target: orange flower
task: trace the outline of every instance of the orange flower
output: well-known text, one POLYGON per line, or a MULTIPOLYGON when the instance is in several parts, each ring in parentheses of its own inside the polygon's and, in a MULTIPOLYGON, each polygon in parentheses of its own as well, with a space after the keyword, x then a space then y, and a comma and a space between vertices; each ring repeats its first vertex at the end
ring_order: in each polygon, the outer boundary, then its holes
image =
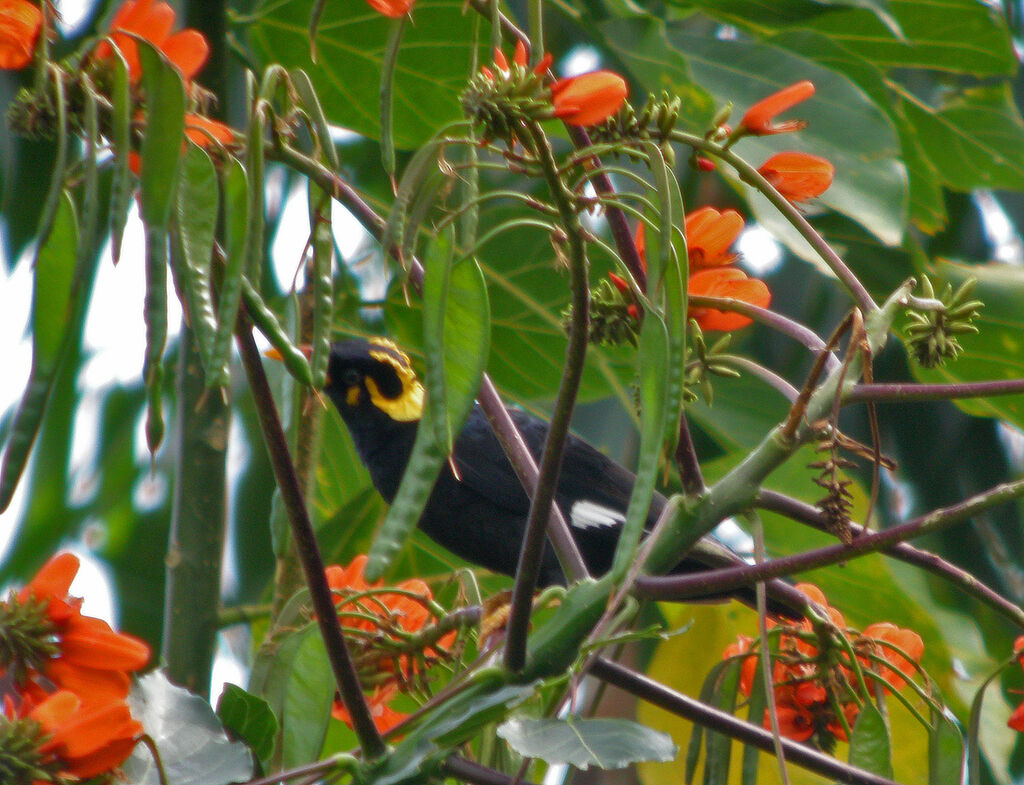
MULTIPOLYGON (((79 567, 79 560, 71 553, 61 553, 50 560, 16 596, 16 601, 23 604, 31 601, 45 603, 44 612, 51 623, 56 644, 56 654, 43 665, 41 675, 59 690, 70 690, 89 706, 106 703, 114 698, 124 699, 130 686, 127 673, 137 671, 147 664, 150 654, 148 645, 132 636, 116 632, 104 621, 80 614, 81 599, 68 596, 68 591, 79 567)), ((26 691, 36 700, 42 700, 49 691, 48 687, 35 684, 34 679, 25 685, 26 691)))
POLYGON ((785 198, 791 201, 800 201, 819 196, 831 185, 834 173, 834 166, 824 158, 801 152, 788 151, 778 153, 770 157, 757 171, 785 198))
MULTIPOLYGON (((166 58, 181 71, 183 80, 188 84, 199 71, 208 57, 209 47, 202 35, 197 30, 187 29, 171 34, 175 19, 175 13, 172 7, 165 2, 154 2, 150 0, 127 0, 116 12, 110 24, 110 38, 127 62, 131 81, 136 82, 142 76, 136 42, 128 33, 141 37, 163 53, 166 58)), ((103 41, 96 47, 95 54, 97 60, 112 56, 111 42, 103 41)))
POLYGON ((1019 665, 1024 669, 1024 635, 1017 637, 1014 642, 1013 647, 1014 656, 1017 657, 1019 665))
POLYGON ((62 772, 86 780, 116 768, 127 758, 144 729, 131 716, 127 705, 122 700, 92 707, 86 707, 77 696, 67 691, 59 691, 49 696, 28 713, 28 717, 37 721, 48 738, 39 748, 40 754, 52 756, 59 761, 62 772))
POLYGON ((553 115, 572 125, 587 126, 602 122, 619 110, 628 95, 628 89, 624 79, 613 72, 602 70, 560 80, 551 85, 552 102, 554 107, 553 115))
POLYGON ((42 24, 42 14, 38 5, 26 0, 0 0, 0 69, 13 70, 24 68, 31 61, 33 49, 42 24))
MULTIPOLYGON (((409 715, 395 711, 390 708, 389 703, 398 693, 397 686, 394 682, 377 687, 369 697, 367 702, 375 725, 380 733, 386 733, 406 719, 409 715)), ((334 718, 346 723, 351 728, 352 724, 349 714, 340 700, 336 700, 333 704, 331 713, 334 718)))
MULTIPOLYGON (((814 716, 807 708, 793 705, 776 705, 776 712, 780 735, 793 741, 802 742, 810 738, 814 731, 814 716)), ((766 709, 763 721, 763 727, 771 728, 770 715, 766 709)))
MULTIPOLYGON (((383 582, 367 583, 363 574, 367 557, 359 554, 346 568, 334 565, 325 568, 325 576, 335 598, 339 619, 345 628, 362 633, 354 649, 355 660, 362 663, 361 673, 367 672, 378 683, 367 701, 379 729, 384 733, 407 716, 391 711, 387 704, 397 693, 399 681, 407 681, 416 673, 417 660, 409 653, 395 654, 395 649, 406 635, 419 632, 433 621, 434 617, 427 605, 432 598, 430 588, 420 579, 406 579, 394 587, 397 591, 380 591, 383 582)), ((438 657, 454 643, 456 633, 453 629, 439 638, 436 643, 422 652, 423 659, 429 662, 438 657)), ((340 700, 335 700, 332 713, 337 718, 349 723, 348 714, 340 700)))
POLYGON ((690 270, 694 271, 704 267, 710 267, 728 264, 735 260, 735 254, 728 254, 728 249, 743 229, 744 222, 739 213, 731 209, 720 212, 712 207, 706 206, 689 213, 685 219, 684 230, 687 241, 687 247, 690 270))
MULTIPOLYGON (((923 640, 915 631, 900 628, 888 622, 870 624, 862 631, 861 636, 871 647, 872 651, 896 669, 882 667, 879 674, 895 690, 901 689, 906 683, 903 676, 910 677, 916 672, 913 662, 919 662, 924 650, 923 640), (894 649, 899 649, 911 658, 910 661, 894 649)), ((865 667, 878 668, 876 663, 864 662, 865 667)))
MULTIPOLYGON (((763 308, 770 304, 771 292, 762 280, 749 278, 742 270, 731 267, 720 267, 697 271, 689 277, 689 295, 729 298, 740 300, 763 308)), ((730 331, 749 325, 752 320, 748 317, 737 313, 708 308, 691 307, 689 314, 704 331, 730 331)))
POLYGON ((370 7, 375 11, 390 18, 399 18, 404 16, 410 12, 415 0, 366 0, 370 7))
POLYGON ((812 96, 816 90, 810 81, 805 80, 791 85, 776 92, 751 106, 741 120, 740 128, 753 135, 767 135, 799 130, 807 126, 806 121, 792 120, 775 124, 771 121, 778 115, 812 96))

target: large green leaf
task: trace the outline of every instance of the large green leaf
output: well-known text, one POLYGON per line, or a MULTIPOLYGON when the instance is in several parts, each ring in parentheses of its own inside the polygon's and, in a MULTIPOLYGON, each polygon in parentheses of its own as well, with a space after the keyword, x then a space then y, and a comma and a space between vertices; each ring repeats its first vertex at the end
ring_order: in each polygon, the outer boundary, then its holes
POLYGON ((943 105, 934 108, 909 94, 903 102, 902 110, 917 132, 922 150, 934 166, 943 183, 953 190, 969 191, 974 188, 999 188, 1011 190, 1024 190, 1024 124, 1008 84, 966 90, 956 94, 943 105))
POLYGON ((667 735, 629 720, 605 718, 570 718, 566 720, 545 718, 514 717, 501 724, 496 733, 524 757, 541 759, 550 764, 569 764, 584 771, 591 766, 603 769, 619 769, 639 761, 669 761, 675 758, 677 748, 667 735))
MULTIPOLYGON (((915 366, 914 373, 922 382, 945 383, 964 383, 992 380, 1024 378, 1024 270, 1016 266, 995 264, 971 265, 941 260, 935 264, 939 279, 951 282, 954 289, 971 276, 979 279, 974 295, 985 303, 975 323, 980 333, 959 336, 964 351, 956 360, 930 370, 915 366)), ((1024 393, 1015 395, 958 400, 956 405, 969 414, 1003 419, 1024 429, 1024 393)))
POLYGON ((816 95, 791 113, 808 122, 807 129, 780 137, 752 138, 737 146, 736 151, 756 166, 773 153, 786 149, 802 150, 827 158, 836 168, 835 180, 819 201, 857 221, 887 244, 897 244, 903 235, 907 209, 906 171, 899 157, 899 138, 891 119, 848 77, 774 45, 747 40, 725 40, 688 33, 685 24, 638 21, 609 23, 600 27, 611 48, 650 92, 668 88, 688 92, 693 89, 682 80, 687 74, 715 100, 706 113, 690 118, 689 127, 702 133, 715 108, 732 102, 739 110, 796 81, 808 79, 816 85, 816 95))
MULTIPOLYGON (((288 68, 303 68, 311 78, 329 121, 375 139, 379 137, 378 97, 381 70, 390 23, 363 2, 325 2, 316 37, 317 63, 311 63, 308 27, 313 1, 261 0, 254 12, 255 22, 248 27, 252 48, 263 66, 277 62, 288 68)), ((413 9, 413 23, 404 31, 392 88, 395 147, 410 149, 420 145, 444 123, 462 118, 458 95, 470 75, 474 18, 458 0, 422 0, 413 9)))
POLYGON ((678 1, 673 4, 697 6, 712 16, 753 31, 763 33, 783 29, 814 29, 827 35, 839 44, 883 68, 924 68, 983 75, 1012 74, 1016 66, 1009 33, 997 10, 975 0, 941 0, 925 3, 915 0, 889 0, 888 8, 902 35, 902 40, 879 16, 876 9, 827 9, 813 0, 773 0, 770 4, 754 0, 700 0, 689 2, 678 1))

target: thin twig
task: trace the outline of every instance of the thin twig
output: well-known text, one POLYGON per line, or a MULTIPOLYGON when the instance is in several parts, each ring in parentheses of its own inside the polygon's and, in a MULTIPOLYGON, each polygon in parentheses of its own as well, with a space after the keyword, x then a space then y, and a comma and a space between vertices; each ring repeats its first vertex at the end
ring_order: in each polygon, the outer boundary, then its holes
POLYGON ((324 566, 299 483, 250 325, 240 317, 236 333, 236 339, 276 481, 291 525, 294 540, 338 690, 359 740, 363 754, 369 761, 382 757, 387 750, 377 729, 364 697, 357 673, 343 635, 331 593, 324 574, 324 566))

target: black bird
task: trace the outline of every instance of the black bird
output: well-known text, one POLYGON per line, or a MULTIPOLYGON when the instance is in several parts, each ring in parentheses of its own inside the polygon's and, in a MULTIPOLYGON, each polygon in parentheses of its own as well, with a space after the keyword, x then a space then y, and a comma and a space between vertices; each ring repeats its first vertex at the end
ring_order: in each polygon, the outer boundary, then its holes
MULTIPOLYGON (((419 527, 438 544, 471 563, 511 577, 516 569, 530 504, 529 499, 479 406, 475 404, 455 444, 452 458, 459 477, 445 464, 419 521, 419 527)), ((424 391, 405 353, 386 338, 337 342, 331 347, 325 391, 349 429, 360 458, 369 471, 374 486, 388 503, 393 500, 409 459, 423 405, 424 391)), ((556 498, 591 574, 600 575, 610 569, 635 476, 581 439, 568 436, 556 498)), ((713 538, 706 537, 674 573, 743 564, 739 556, 713 538)), ((548 430, 548 423, 514 408, 508 411, 535 458, 539 458, 548 430)), ((564 575, 549 543, 545 549, 539 577, 540 586, 565 583, 564 575)), ((667 502, 664 496, 656 493, 648 515, 647 528, 652 527, 667 502)), ((751 588, 730 593, 750 605, 754 596, 751 588)))

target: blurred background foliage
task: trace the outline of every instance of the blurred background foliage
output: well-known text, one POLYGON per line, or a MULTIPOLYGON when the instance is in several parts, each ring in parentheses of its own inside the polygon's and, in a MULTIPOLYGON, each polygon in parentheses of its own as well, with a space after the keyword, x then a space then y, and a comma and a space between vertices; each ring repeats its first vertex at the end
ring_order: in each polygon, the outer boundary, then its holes
MULTIPOLYGON (((1017 52, 1023 11, 1018 2, 883 0, 670 0, 564 0, 547 4, 546 42, 559 70, 571 63, 598 63, 627 75, 634 104, 663 89, 683 96, 682 127, 701 133, 723 104, 742 108, 782 86, 811 78, 818 91, 798 112, 810 125, 796 137, 751 139, 738 150, 755 164, 784 145, 825 156, 836 165, 836 182, 808 217, 879 299, 906 278, 926 273, 939 282, 979 278, 980 334, 963 337, 964 357, 936 371, 909 370, 905 349, 894 339, 876 362, 875 380, 971 381, 1024 375, 1024 125, 1019 108, 1024 89, 1017 52)), ((159 646, 175 439, 171 436, 151 461, 140 435, 145 406, 140 355, 122 358, 128 369, 99 380, 83 371, 103 347, 79 339, 60 374, 15 506, 0 518, 6 542, 0 582, 26 578, 59 546, 75 543, 93 552, 109 572, 120 626, 159 646)), ((334 126, 342 177, 385 213, 392 192, 381 164, 376 92, 388 27, 361 2, 327 2, 316 38, 317 63, 310 63, 310 0, 232 3, 228 80, 217 100, 237 128, 244 124, 244 69, 276 62, 308 70, 334 126)), ((1024 396, 952 403, 880 404, 882 448, 900 467, 885 477, 875 522, 882 528, 992 486, 1024 472, 1024 396)), ((1015 631, 985 608, 918 571, 875 556, 809 575, 855 625, 883 618, 918 630, 926 640, 926 665, 961 717, 982 677, 1009 652, 1015 631)), ((557 387, 564 350, 561 316, 568 294, 550 242, 527 227, 481 248, 494 322, 489 371, 507 400, 543 412, 557 387)), ((460 0, 419 0, 399 54, 394 105, 399 165, 444 122, 460 117, 458 94, 472 68, 474 35, 488 37, 481 20, 460 0)), ((704 204, 740 209, 749 225, 740 250, 773 291, 772 307, 826 336, 849 307, 848 299, 766 204, 732 179, 691 171, 683 153, 675 164, 688 209, 704 204)), ((225 607, 266 601, 273 563, 268 532, 273 484, 242 374, 235 372, 231 400, 229 520, 223 600, 225 607)), ((349 222, 337 222, 336 335, 388 333, 416 354, 420 318, 367 235, 349 222)), ((315 515, 327 560, 345 562, 364 548, 384 510, 332 409, 327 413, 315 475, 315 515)), ((699 453, 711 478, 740 459, 785 412, 785 401, 760 381, 715 380, 713 401, 690 409, 699 453)), ((920 544, 962 567, 1017 604, 1024 602, 1024 528, 1021 504, 1000 507, 920 544)), ((1 131, 3 286, 12 292, 27 265, 53 160, 52 143, 18 137, 1 131)), ((631 352, 595 348, 590 354, 576 424, 579 432, 628 465, 634 450, 631 352)), ((284 316, 295 310, 290 290, 308 228, 285 208, 297 178, 274 166, 268 167, 265 292, 284 316)), ((983 741, 993 782, 1007 783, 1024 773, 1024 748, 1004 726, 1014 695, 991 693, 986 704, 991 717, 983 741)), ((803 348, 767 330, 752 326, 733 336, 731 350, 749 355, 799 386, 811 359, 803 348)), ((396 573, 443 582, 456 564, 419 534, 396 573)), ((822 536, 768 515, 769 551, 780 555, 812 547, 822 536)), ((116 4, 86 2, 80 22, 54 45, 58 56, 95 34, 116 4)), ((768 485, 812 502, 818 497, 808 470, 792 461, 768 485)), ((142 289, 105 317, 141 331, 142 289)), ((693 642, 691 633, 670 641, 691 657, 701 649, 709 662, 692 662, 694 674, 705 672, 722 648, 693 642)), ((862 407, 843 414, 843 428, 861 441, 870 439, 862 407)), ((26 369, 24 345, 2 345, 3 373, 26 369)), ((6 105, 28 75, 0 74, 0 104, 6 105)), ((863 514, 869 477, 865 468, 858 478, 858 508, 863 514)), ((500 223, 507 206, 483 211, 481 226, 500 223)), ((662 677, 672 648, 648 653, 662 677)), ((522 187, 514 176, 489 175, 488 186, 522 187)), ((641 771, 650 782, 676 781, 653 765, 641 771)), ((734 609, 701 610, 738 626, 734 609)), ((504 9, 524 25, 525 7, 517 0, 504 9)), ((140 251, 123 255, 119 269, 142 264, 140 251)), ((611 262, 594 256, 593 281, 603 276, 611 262)), ((905 761, 901 782, 925 781, 905 761)), ((171 373, 165 390, 169 414, 177 391, 171 373)), ((12 407, 0 419, 0 441, 8 436, 12 407)), ((671 617, 685 624, 690 611, 674 609, 671 617)))

